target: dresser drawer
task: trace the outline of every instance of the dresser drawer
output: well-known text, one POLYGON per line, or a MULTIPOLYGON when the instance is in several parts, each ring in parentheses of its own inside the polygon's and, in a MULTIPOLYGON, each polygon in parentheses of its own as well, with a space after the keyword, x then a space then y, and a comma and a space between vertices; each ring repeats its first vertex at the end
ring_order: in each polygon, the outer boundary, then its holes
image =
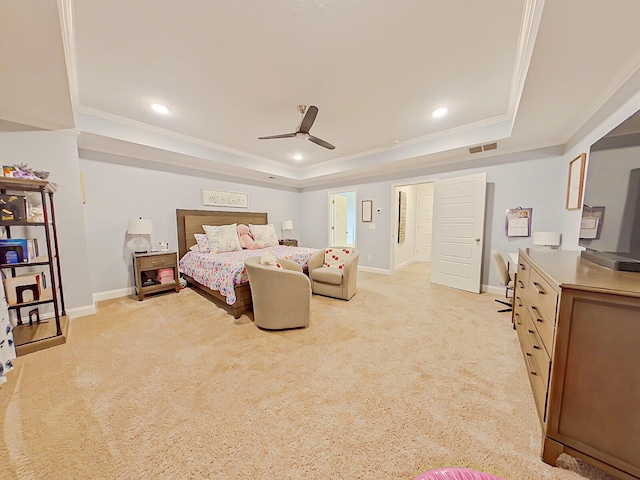
POLYGON ((523 352, 524 354, 525 362, 531 386, 534 399, 541 423, 544 423, 545 419, 547 394, 547 389, 542 379, 541 372, 533 355, 527 352, 523 352))
POLYGON ((528 297, 533 305, 537 308, 543 310, 546 317, 547 318, 553 321, 553 326, 555 326, 555 322, 558 294, 554 288, 535 270, 531 270, 529 276, 529 281, 527 287, 527 291, 528 297))
POLYGON ((150 270, 166 267, 176 267, 176 258, 175 254, 167 254, 165 255, 154 255, 142 257, 138 259, 141 271, 150 270))
POLYGON ((529 285, 530 270, 530 266, 520 255, 517 267, 517 273, 516 289, 518 286, 524 290, 526 290, 528 283, 529 285))
POLYGON ((545 389, 548 388, 551 362, 550 356, 545 347, 531 319, 527 314, 524 328, 530 350, 529 351, 533 356, 539 369, 540 376, 545 386, 545 389))
POLYGON ((552 355, 554 332, 556 316, 556 306, 558 295, 544 279, 533 269, 530 273, 529 287, 524 298, 525 304, 541 340, 549 356, 552 355))

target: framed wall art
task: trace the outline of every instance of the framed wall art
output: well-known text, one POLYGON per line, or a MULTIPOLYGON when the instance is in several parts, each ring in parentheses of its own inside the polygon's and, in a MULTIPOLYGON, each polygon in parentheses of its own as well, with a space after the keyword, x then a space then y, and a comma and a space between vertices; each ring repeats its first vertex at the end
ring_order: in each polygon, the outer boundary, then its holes
POLYGON ((233 207, 248 208, 248 193, 235 192, 215 190, 203 188, 202 191, 202 201, 204 206, 233 207))
POLYGON ((372 222, 372 200, 364 200, 366 201, 362 201, 362 222, 372 222))
POLYGON ((586 153, 583 153, 569 162, 569 172, 567 192, 566 205, 566 210, 574 210, 582 208, 582 201, 584 177, 586 160, 586 153))

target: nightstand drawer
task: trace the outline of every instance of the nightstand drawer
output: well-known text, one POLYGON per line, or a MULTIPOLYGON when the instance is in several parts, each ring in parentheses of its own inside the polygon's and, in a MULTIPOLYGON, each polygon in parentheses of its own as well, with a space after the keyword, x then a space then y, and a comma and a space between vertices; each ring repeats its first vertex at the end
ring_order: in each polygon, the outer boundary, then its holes
POLYGON ((164 254, 162 255, 152 255, 139 258, 140 271, 150 270, 167 267, 176 267, 176 254, 164 254))

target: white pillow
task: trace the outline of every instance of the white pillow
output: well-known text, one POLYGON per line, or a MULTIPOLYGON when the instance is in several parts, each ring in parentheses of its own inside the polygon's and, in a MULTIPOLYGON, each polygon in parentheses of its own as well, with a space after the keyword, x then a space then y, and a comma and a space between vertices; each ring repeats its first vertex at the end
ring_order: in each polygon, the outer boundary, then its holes
POLYGON ((283 267, 281 265, 278 261, 270 252, 266 252, 261 255, 259 262, 261 265, 274 267, 279 269, 283 267))
POLYGON ((278 246, 279 242, 273 224, 263 225, 257 225, 249 224, 250 231, 254 238, 255 242, 262 242, 265 247, 274 246, 278 246))
POLYGON ((211 253, 220 253, 241 250, 239 239, 237 233, 237 224, 236 223, 228 225, 216 226, 203 225, 202 226, 209 240, 210 244, 211 253))
POLYGON ((343 269, 343 268, 348 256, 352 254, 353 249, 347 248, 326 248, 325 253, 324 266, 334 268, 343 269))
POLYGON ((198 245, 197 244, 190 246, 189 250, 192 251, 200 253, 200 249, 198 245))

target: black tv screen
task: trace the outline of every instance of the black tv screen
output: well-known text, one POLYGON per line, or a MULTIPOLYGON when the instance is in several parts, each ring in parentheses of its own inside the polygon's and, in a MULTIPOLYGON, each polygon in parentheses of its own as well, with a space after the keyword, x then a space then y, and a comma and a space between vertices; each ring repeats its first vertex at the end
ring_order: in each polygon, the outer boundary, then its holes
POLYGON ((583 209, 579 244, 587 249, 581 256, 587 259, 608 267, 620 270, 640 271, 640 111, 593 145, 590 150, 584 192, 583 209))

